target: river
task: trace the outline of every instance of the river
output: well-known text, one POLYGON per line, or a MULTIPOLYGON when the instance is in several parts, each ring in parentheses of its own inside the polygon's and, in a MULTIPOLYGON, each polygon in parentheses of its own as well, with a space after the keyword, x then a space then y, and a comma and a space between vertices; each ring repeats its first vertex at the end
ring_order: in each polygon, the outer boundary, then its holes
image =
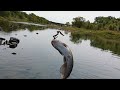
MULTIPOLYGON (((44 28, 46 29, 28 30, 31 28, 24 28, 20 29, 20 27, 14 31, 8 32, 0 31, 0 37, 4 38, 8 40, 9 40, 10 37, 14 37, 19 38, 20 42, 16 48, 9 48, 8 45, 0 45, 0 79, 60 79, 60 68, 63 63, 63 58, 60 54, 51 44, 51 40, 53 40, 53 35, 55 35, 58 30, 56 29, 44 28), (17 54, 12 54, 14 52, 17 54)), ((120 44, 116 44, 117 49, 116 50, 111 43, 103 44, 106 42, 98 39, 89 38, 89 37, 86 39, 81 37, 77 38, 70 33, 70 32, 65 31, 61 31, 64 35, 65 36, 59 35, 57 39, 67 44, 73 53, 74 63, 73 69, 70 76, 69 75, 68 79, 117 79, 115 78, 120 79, 120 53, 119 55, 120 50, 118 50, 120 44), (115 49, 109 48, 110 46, 115 49), (102 45, 100 46, 101 43, 102 45), (106 47, 109 46, 108 48, 106 47)))

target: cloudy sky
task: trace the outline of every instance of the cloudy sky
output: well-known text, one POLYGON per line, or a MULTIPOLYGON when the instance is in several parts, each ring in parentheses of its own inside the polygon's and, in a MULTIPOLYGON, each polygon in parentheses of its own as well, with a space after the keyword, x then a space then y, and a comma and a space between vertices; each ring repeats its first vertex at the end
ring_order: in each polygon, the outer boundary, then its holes
POLYGON ((62 23, 71 22, 72 21, 74 17, 80 16, 86 18, 84 19, 91 21, 89 22, 93 22, 95 17, 102 16, 112 16, 118 18, 120 17, 120 11, 23 11, 25 12, 29 14, 29 13, 33 13, 37 15, 45 18, 51 21, 62 23))

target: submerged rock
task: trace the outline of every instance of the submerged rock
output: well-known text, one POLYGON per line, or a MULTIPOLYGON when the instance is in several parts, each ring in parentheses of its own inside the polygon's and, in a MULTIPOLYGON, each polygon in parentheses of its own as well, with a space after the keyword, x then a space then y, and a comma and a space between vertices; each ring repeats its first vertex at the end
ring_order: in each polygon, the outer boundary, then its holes
POLYGON ((0 37, 0 40, 5 40, 5 38, 0 37))
POLYGON ((10 54, 16 55, 16 53, 14 52, 10 54))
POLYGON ((16 48, 17 46, 17 44, 11 44, 10 43, 9 48, 16 48))
POLYGON ((24 37, 27 37, 27 35, 24 35, 24 37))
POLYGON ((4 45, 7 43, 3 42, 3 46, 4 45))
POLYGON ((7 40, 5 41, 6 45, 10 45, 9 41, 7 40))
POLYGON ((6 38, 1 38, 0 36, 0 45, 5 45, 5 43, 3 42, 5 39, 6 38))
POLYGON ((8 46, 9 44, 9 48, 16 48, 17 46, 20 41, 20 40, 14 37, 10 37, 10 40, 5 42, 7 43, 8 46))

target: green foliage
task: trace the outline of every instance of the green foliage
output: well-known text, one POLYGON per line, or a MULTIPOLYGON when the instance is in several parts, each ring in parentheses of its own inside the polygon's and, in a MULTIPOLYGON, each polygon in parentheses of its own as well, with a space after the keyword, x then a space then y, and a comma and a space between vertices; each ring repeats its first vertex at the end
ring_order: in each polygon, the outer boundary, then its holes
POLYGON ((73 18, 73 20, 72 25, 77 27, 80 28, 84 25, 85 19, 82 17, 75 17, 77 18, 73 18))
POLYGON ((96 31, 90 30, 85 30, 81 29, 81 30, 74 32, 71 33, 70 40, 75 43, 77 44, 81 43, 83 39, 85 40, 89 40, 91 41, 90 45, 101 49, 104 50, 108 50, 115 54, 120 55, 120 33, 119 33, 116 31, 104 31, 106 30, 102 31, 100 30, 96 31))
POLYGON ((47 24, 52 25, 63 26, 64 24, 53 22, 46 19, 42 17, 40 17, 34 14, 35 13, 27 14, 25 12, 17 11, 0 11, 0 17, 1 17, 6 20, 11 21, 25 22, 29 22, 39 24, 47 24))
POLYGON ((111 16, 105 17, 99 16, 101 17, 96 17, 94 22, 92 23, 88 22, 90 21, 84 21, 86 20, 82 17, 78 17, 74 18, 73 19, 72 25, 77 27, 80 28, 82 27, 83 28, 95 30, 111 30, 120 31, 120 18, 116 18, 111 16))
POLYGON ((37 16, 34 14, 33 13, 29 14, 29 15, 24 12, 16 11, 0 11, 0 17, 4 17, 3 18, 8 20, 9 21, 16 21, 29 22, 37 23, 42 24, 48 24, 51 22, 46 19, 42 17, 37 16))

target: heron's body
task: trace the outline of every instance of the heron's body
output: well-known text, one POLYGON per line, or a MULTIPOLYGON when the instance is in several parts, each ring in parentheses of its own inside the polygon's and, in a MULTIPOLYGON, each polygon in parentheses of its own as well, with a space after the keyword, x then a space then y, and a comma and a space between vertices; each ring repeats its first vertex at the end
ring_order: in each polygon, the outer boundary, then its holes
POLYGON ((70 74, 73 68, 73 56, 71 51, 68 46, 64 43, 60 42, 62 41, 56 40, 55 39, 51 41, 52 44, 54 48, 58 50, 63 57, 64 59, 64 63, 61 67, 60 70, 61 74, 61 78, 63 79, 67 79, 65 78, 69 77, 70 74))

